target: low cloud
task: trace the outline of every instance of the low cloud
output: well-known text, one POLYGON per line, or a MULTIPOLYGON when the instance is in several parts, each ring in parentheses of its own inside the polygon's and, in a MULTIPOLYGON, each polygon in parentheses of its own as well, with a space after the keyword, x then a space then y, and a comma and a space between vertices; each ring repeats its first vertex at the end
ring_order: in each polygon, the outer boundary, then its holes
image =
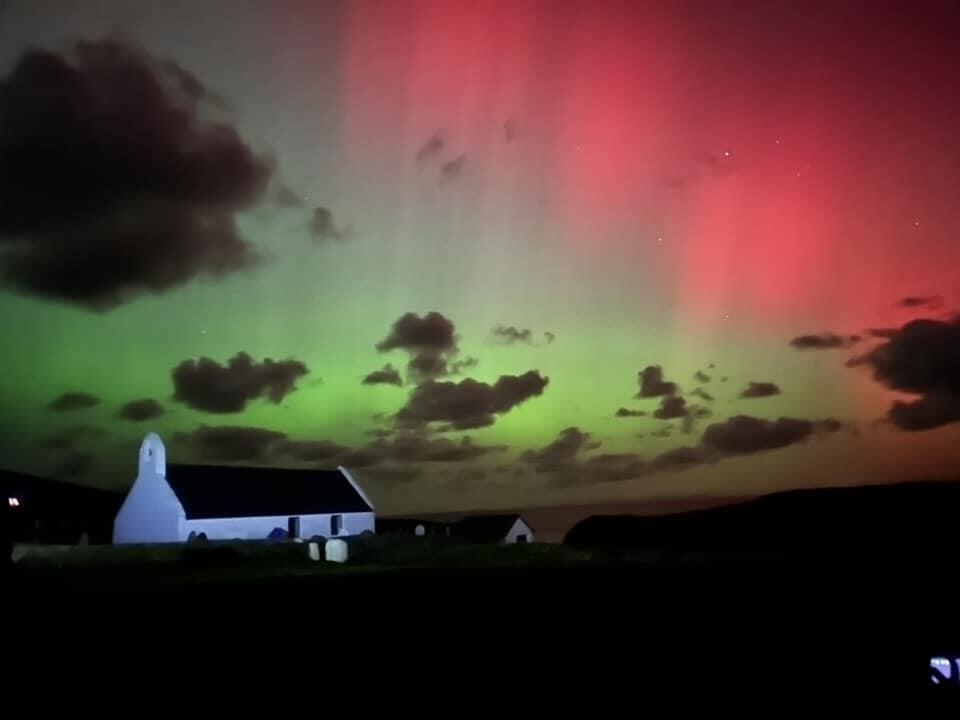
POLYGON ((451 374, 449 364, 459 352, 458 339, 453 322, 440 313, 432 311, 422 317, 412 312, 406 313, 394 322, 386 338, 376 344, 376 349, 382 353, 400 349, 407 352, 410 357, 408 368, 411 378, 417 383, 451 374))
POLYGON ((93 463, 94 459, 93 455, 81 452, 71 452, 59 460, 54 466, 52 472, 53 477, 59 479, 70 479, 79 477, 87 473, 93 463))
POLYGON ((491 329, 491 338, 494 343, 505 345, 511 345, 519 343, 531 345, 542 344, 551 344, 555 339, 555 335, 550 332, 543 332, 544 339, 541 343, 537 343, 532 330, 528 328, 521 329, 514 326, 498 325, 491 329))
POLYGON ((940 294, 925 296, 908 296, 899 300, 897 304, 902 308, 934 310, 940 309, 943 305, 944 299, 940 294))
POLYGON ((769 382, 765 382, 749 381, 747 386, 739 394, 739 398, 763 398, 775 396, 781 394, 781 390, 775 383, 769 382))
POLYGON ((441 132, 437 131, 419 148, 415 156, 417 163, 421 164, 441 154, 445 145, 445 141, 441 132))
POLYGON ((888 412, 888 420, 901 430, 912 431, 926 430, 960 421, 960 317, 947 321, 920 319, 911 321, 890 335, 886 342, 879 344, 868 352, 852 360, 848 366, 869 366, 875 380, 889 389, 920 396, 912 401, 895 401, 888 412))
POLYGON ((704 446, 722 455, 745 455, 767 450, 782 448, 805 441, 813 435, 819 433, 832 433, 842 428, 843 423, 832 419, 814 421, 781 417, 776 420, 767 420, 739 414, 725 421, 711 424, 704 431, 701 439, 704 446))
POLYGON ((286 440, 287 436, 283 433, 256 427, 234 426, 209 426, 203 425, 190 432, 176 432, 173 437, 173 442, 184 448, 194 457, 202 462, 221 463, 249 462, 264 463, 269 460, 271 447, 277 443, 286 440))
POLYGON ((712 402, 716 399, 705 390, 698 387, 691 391, 691 395, 699 397, 704 400, 708 402, 712 402))
POLYGON ((353 234, 352 228, 348 226, 341 228, 336 225, 333 218, 332 212, 327 208, 320 206, 314 209, 312 215, 309 230, 314 241, 321 244, 330 241, 347 241, 353 234))
POLYGON ((590 433, 585 432, 576 427, 568 427, 560 432, 557 438, 547 445, 537 450, 528 450, 521 454, 520 460, 533 465, 535 472, 540 473, 553 472, 564 469, 582 453, 600 447, 601 442, 592 440, 590 433))
POLYGON ((640 417, 644 417, 648 414, 646 411, 629 409, 625 407, 621 407, 615 412, 615 417, 620 418, 640 417))
POLYGON ((264 398, 274 403, 278 403, 295 390, 296 381, 310 372, 304 363, 293 359, 274 361, 268 358, 261 362, 255 362, 246 352, 238 352, 225 366, 210 358, 202 357, 197 360, 185 360, 171 371, 175 392, 173 398, 193 409, 213 413, 235 413, 244 411, 249 401, 259 398, 264 398))
POLYGON ((698 370, 694 375, 694 380, 699 383, 707 383, 711 381, 711 377, 702 371, 698 370))
POLYGON ((88 393, 76 391, 70 391, 62 394, 49 403, 48 408, 55 411, 64 412, 86 409, 98 405, 101 401, 99 397, 88 393))
POLYGON ((661 366, 657 365, 651 365, 638 372, 638 380, 640 389, 636 397, 641 398, 649 398, 675 395, 679 389, 675 383, 665 381, 663 377, 663 370, 661 366))
POLYGON ((800 350, 848 349, 862 340, 861 336, 855 335, 843 336, 828 332, 826 333, 802 335, 790 340, 789 345, 794 348, 800 350))
POLYGON ((399 373, 391 364, 387 364, 382 368, 370 373, 363 379, 362 384, 374 385, 375 384, 390 384, 398 386, 402 386, 403 382, 399 373))
POLYGON ((685 417, 687 413, 686 401, 683 397, 674 395, 669 395, 662 398, 660 405, 653 413, 654 418, 666 420, 685 417))
POLYGON ((105 312, 147 293, 162 294, 199 277, 219 277, 253 268, 263 259, 241 235, 236 222, 238 214, 257 205, 266 193, 274 168, 269 158, 257 156, 224 118, 224 103, 192 74, 172 61, 159 59, 128 43, 112 40, 75 42, 64 54, 38 49, 26 50, 0 84, 0 181, 5 200, 0 206, 0 280, 16 292, 105 312))
POLYGON ((268 442, 272 454, 279 457, 283 457, 302 462, 325 462, 341 457, 348 452, 349 448, 334 442, 323 440, 298 440, 278 439, 274 442, 268 442))
POLYGON ((118 412, 118 417, 135 422, 141 422, 159 417, 164 414, 164 408, 158 401, 152 398, 145 398, 137 400, 131 401, 122 406, 118 412))
POLYGON ((59 450, 74 449, 85 440, 105 435, 104 429, 86 424, 78 424, 59 429, 43 439, 38 443, 40 447, 50 450, 59 450))
POLYGON ((397 414, 396 419, 400 424, 415 425, 436 422, 444 422, 454 429, 468 429, 492 425, 497 415, 502 415, 531 398, 541 395, 550 381, 534 369, 519 376, 503 375, 492 385, 467 378, 457 383, 428 380, 415 388, 406 403, 397 414))
POLYGON ((441 166, 441 173, 445 181, 454 181, 463 175, 465 168, 467 159, 466 154, 461 154, 453 159, 443 163, 441 166))

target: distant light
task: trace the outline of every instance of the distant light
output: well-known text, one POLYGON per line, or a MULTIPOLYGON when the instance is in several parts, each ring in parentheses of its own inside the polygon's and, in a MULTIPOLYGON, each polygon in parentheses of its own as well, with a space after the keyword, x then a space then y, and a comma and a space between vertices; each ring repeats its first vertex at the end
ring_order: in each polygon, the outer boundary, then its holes
POLYGON ((920 225, 920 221, 918 218, 914 223, 915 227, 919 227, 920 225))
POLYGON ((731 151, 725 150, 723 154, 725 158, 726 157, 730 157, 731 153, 729 152, 731 151))
POLYGON ((8 506, 12 508, 20 507, 20 502, 19 498, 10 496, 12 497, 8 497, 8 506))
POLYGON ((657 242, 662 242, 663 240, 663 238, 658 236, 657 238, 657 242))
POLYGON ((781 141, 778 137, 775 141, 775 143, 779 145, 781 142, 781 141))

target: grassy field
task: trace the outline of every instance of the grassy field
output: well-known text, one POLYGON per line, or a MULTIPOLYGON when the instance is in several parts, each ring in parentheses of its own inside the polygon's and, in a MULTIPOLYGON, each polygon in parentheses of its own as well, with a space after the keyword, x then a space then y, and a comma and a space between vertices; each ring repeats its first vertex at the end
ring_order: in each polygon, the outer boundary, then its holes
POLYGON ((662 554, 616 558, 554 546, 469 546, 432 538, 373 537, 354 540, 348 565, 310 562, 304 545, 215 543, 195 548, 130 547, 113 554, 89 547, 64 562, 37 561, 18 564, 7 598, 7 615, 18 619, 5 638, 27 665, 64 653, 115 666, 118 656, 165 666, 143 648, 190 648, 189 658, 203 666, 226 661, 233 672, 254 672, 260 683, 304 672, 310 677, 359 676, 370 684, 396 680, 466 683, 477 694, 520 679, 529 687, 608 689, 612 683, 640 694, 670 685, 688 688, 722 687, 745 698, 761 685, 792 694, 826 688, 866 700, 890 697, 909 704, 927 699, 929 656, 960 649, 960 597, 950 556, 879 556, 866 552, 828 557, 760 555, 662 554))

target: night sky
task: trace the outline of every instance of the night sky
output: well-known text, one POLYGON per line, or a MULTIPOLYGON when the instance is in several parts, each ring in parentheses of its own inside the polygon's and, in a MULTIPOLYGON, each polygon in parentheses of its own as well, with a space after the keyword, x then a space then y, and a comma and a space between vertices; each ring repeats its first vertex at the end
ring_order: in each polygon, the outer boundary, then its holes
POLYGON ((0 17, 0 466, 99 486, 123 488, 135 477, 137 444, 147 430, 160 432, 174 461, 350 467, 384 513, 744 495, 789 488, 958 477, 960 466, 960 9, 954 2, 457 2, 171 2, 6 0, 0 17))

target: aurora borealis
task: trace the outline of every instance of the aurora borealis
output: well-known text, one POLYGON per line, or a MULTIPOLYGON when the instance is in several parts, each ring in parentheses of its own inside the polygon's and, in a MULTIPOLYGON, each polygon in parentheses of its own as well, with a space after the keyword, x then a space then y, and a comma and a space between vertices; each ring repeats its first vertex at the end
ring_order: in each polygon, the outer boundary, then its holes
POLYGON ((750 494, 788 488, 954 477, 960 472, 960 90, 960 17, 955 3, 627 2, 252 2, 154 3, 9 1, 0 6, 0 333, 6 340, 0 388, 0 466, 100 486, 123 487, 133 479, 137 444, 148 429, 161 433, 174 460, 351 467, 383 512, 404 512, 750 494))

